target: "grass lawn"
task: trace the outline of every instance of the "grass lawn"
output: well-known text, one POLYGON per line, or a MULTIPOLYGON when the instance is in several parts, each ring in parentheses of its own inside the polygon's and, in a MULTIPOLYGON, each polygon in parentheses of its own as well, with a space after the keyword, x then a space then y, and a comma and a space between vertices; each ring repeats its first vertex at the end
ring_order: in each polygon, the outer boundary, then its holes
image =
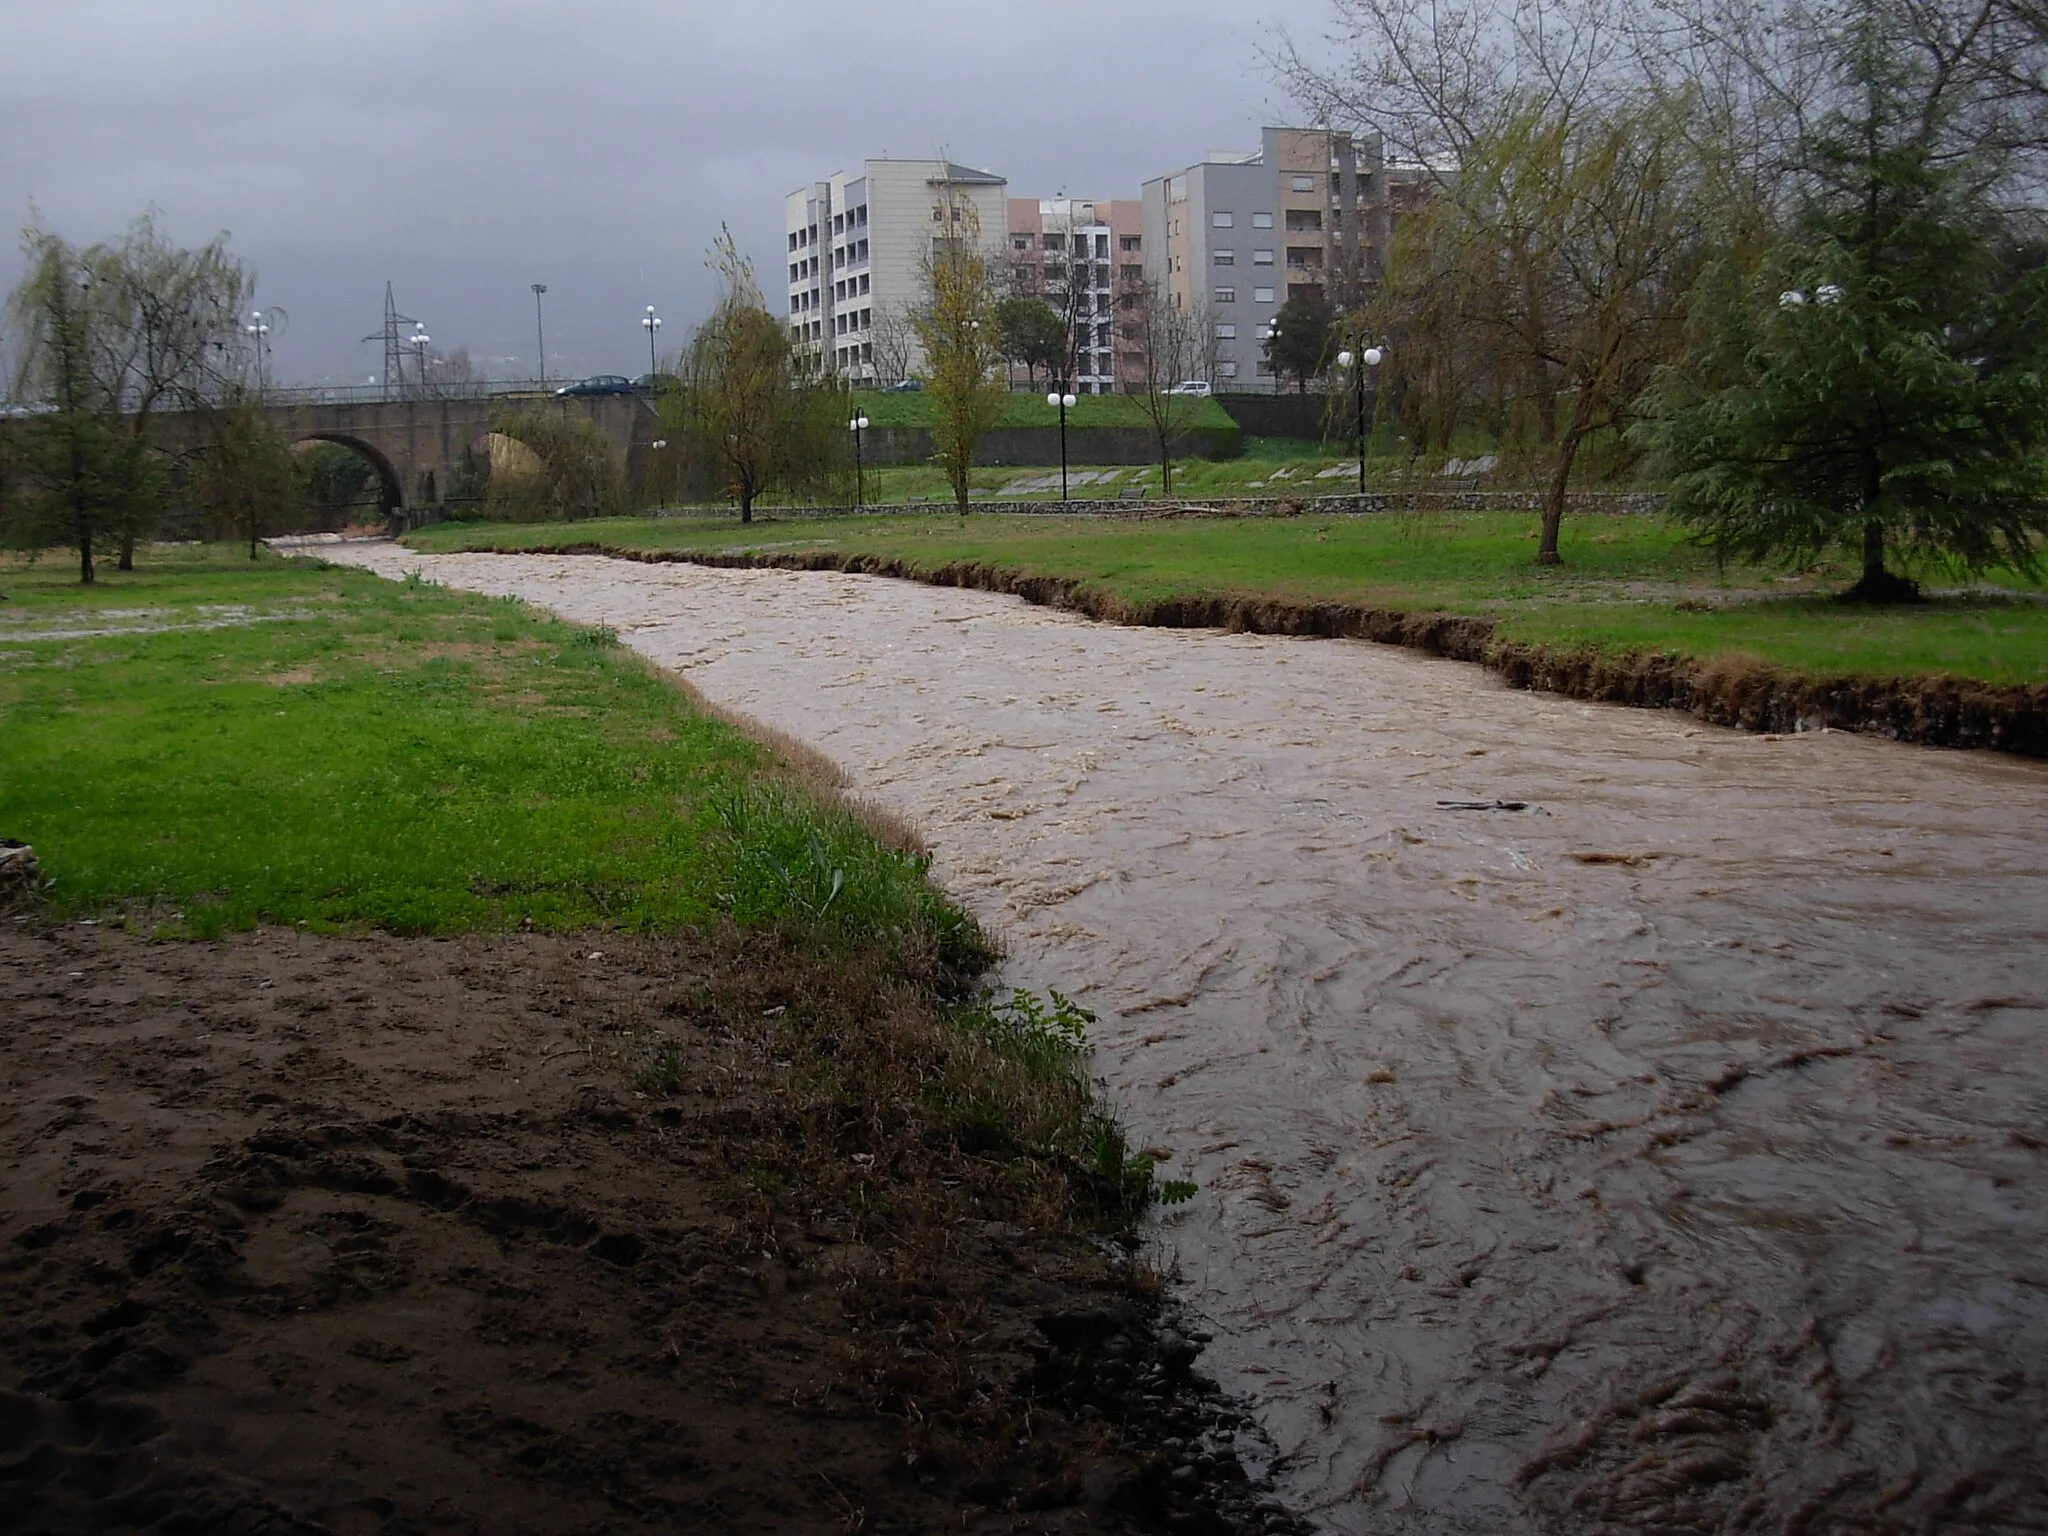
MULTIPOLYGON (((1829 596, 1853 578, 1845 566, 1824 566, 1793 576, 1770 568, 1718 567, 1669 523, 1650 517, 1586 515, 1566 519, 1560 567, 1534 565, 1535 515, 1514 513, 1135 520, 925 513, 851 518, 766 515, 746 527, 727 517, 604 520, 568 525, 441 525, 410 538, 420 549, 537 548, 588 540, 631 549, 873 554, 927 569, 965 560, 1087 583, 1140 610, 1165 598, 1238 594, 1495 616, 1505 638, 1687 656, 1752 658, 1802 672, 1902 676, 1944 673, 2001 684, 2048 681, 2048 608, 2039 587, 2009 574, 1911 609, 1875 611, 1838 605, 1829 596)), ((1937 589, 1949 577, 1925 572, 1937 589)))
POLYGON ((54 916, 127 913, 170 932, 202 935, 269 922, 430 933, 513 927, 658 929, 727 915, 745 924, 791 918, 842 942, 935 942, 972 966, 983 945, 972 923, 926 885, 920 856, 880 845, 860 824, 780 780, 769 754, 705 712, 602 632, 561 624, 521 605, 268 556, 256 563, 225 549, 147 551, 136 570, 82 589, 66 560, 0 563, 0 831, 36 846, 54 916))
MULTIPOLYGON (((1173 473, 1173 495, 1206 498, 1309 496, 1355 491, 1355 460, 1318 443, 1250 438, 1243 456, 1221 460, 1176 458, 1173 473)), ((865 473, 865 492, 870 506, 907 505, 920 502, 952 504, 952 490, 944 472, 931 465, 870 466, 865 473)), ((1155 498, 1163 493, 1159 464, 1108 466, 1074 463, 1069 466, 1069 494, 1076 499, 1126 499, 1126 493, 1139 492, 1155 498)), ((1054 503, 1061 498, 1058 466, 1046 467, 982 467, 970 472, 971 495, 978 498, 1054 503)))
MULTIPOLYGON (((849 395, 849 417, 856 411, 866 416, 874 427, 927 427, 932 423, 931 396, 926 392, 861 391, 849 395)), ((1066 412, 1069 428, 1100 427, 1150 428, 1151 423, 1137 398, 1126 395, 1084 395, 1066 412)), ((1003 414, 996 425, 1003 428, 1057 427, 1059 411, 1046 402, 1046 389, 1026 392, 1013 391, 1006 395, 1003 414)), ((1176 403, 1176 419, 1183 428, 1229 429, 1235 424, 1214 398, 1192 398, 1176 403)))

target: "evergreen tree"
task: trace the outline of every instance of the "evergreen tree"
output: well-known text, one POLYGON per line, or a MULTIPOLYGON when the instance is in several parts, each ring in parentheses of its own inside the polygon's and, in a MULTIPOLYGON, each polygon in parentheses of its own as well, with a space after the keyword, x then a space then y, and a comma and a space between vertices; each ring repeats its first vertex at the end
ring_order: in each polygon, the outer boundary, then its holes
POLYGON ((1064 385, 1063 368, 1068 356, 1067 322, 1048 302, 1035 296, 1017 296, 999 301, 996 307, 997 322, 1004 358, 1026 367, 1028 380, 1035 388, 1037 371, 1043 367, 1049 384, 1064 385))
POLYGON ((1298 391, 1305 394, 1308 381, 1326 370, 1335 351, 1336 314, 1329 300, 1319 293, 1289 297, 1276 313, 1266 347, 1268 359, 1278 380, 1295 379, 1298 391))
POLYGON ((2004 171, 1989 146, 1960 157, 1945 150, 1942 93, 1866 13, 1837 35, 1841 98, 1803 148, 1798 204, 1785 237, 1748 273, 1728 262, 1707 273, 1696 290, 1691 354, 1662 373, 1651 395, 1659 419, 1644 433, 1674 472, 1673 510, 1716 550, 1751 558, 1806 558, 1844 546, 1860 558, 1861 577, 1845 596, 1874 601, 1912 599, 1918 586, 1887 568, 1887 554, 1943 557, 1971 571, 1999 564, 2034 570, 2036 542, 2048 533, 2048 267, 2026 261, 1991 193, 2004 171))

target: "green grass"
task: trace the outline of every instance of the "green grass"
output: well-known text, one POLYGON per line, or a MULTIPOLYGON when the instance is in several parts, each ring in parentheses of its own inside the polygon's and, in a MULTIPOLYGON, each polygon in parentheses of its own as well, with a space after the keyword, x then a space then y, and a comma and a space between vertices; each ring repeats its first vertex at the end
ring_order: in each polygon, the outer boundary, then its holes
MULTIPOLYGON (((412 536, 421 549, 540 547, 585 539, 633 549, 812 551, 892 557, 923 569, 967 560, 1090 584, 1139 609, 1171 597, 1245 594, 1496 617, 1505 638, 1702 658, 1749 657, 1800 672, 1903 676, 1943 673, 1997 683, 2038 683, 2048 678, 2048 608, 2037 586, 2008 573, 1911 609, 1872 611, 1831 601, 1853 573, 1828 564, 1794 575, 1768 568, 1719 567, 1671 524, 1654 517, 1583 515, 1566 519, 1560 567, 1535 566, 1535 514, 1491 513, 1138 521, 1040 516, 971 516, 931 513, 844 518, 765 517, 744 528, 731 517, 616 520, 557 525, 443 527, 412 536)), ((1931 583, 1956 579, 1928 570, 1931 583)))
POLYGON ((60 917, 125 913, 170 932, 202 935, 269 922, 430 933, 513 927, 655 929, 728 917, 745 925, 791 921, 829 943, 923 946, 971 972, 988 954, 975 926, 927 885, 922 857, 881 846, 858 822, 777 779, 770 757, 639 662, 607 633, 559 623, 521 605, 297 561, 192 551, 149 551, 138 569, 81 589, 66 561, 0 565, 0 835, 31 842, 49 876, 48 910, 60 917))
MULTIPOLYGON (((849 395, 849 416, 856 411, 866 416, 874 427, 929 427, 932 422, 931 396, 924 392, 887 392, 863 391, 849 395)), ((1149 428, 1151 424, 1138 398, 1126 395, 1086 395, 1076 397, 1076 404, 1067 411, 1068 427, 1122 427, 1149 428)), ((1014 391, 1006 395, 1003 414, 996 425, 1003 428, 1057 427, 1059 411, 1046 402, 1046 388, 1028 392, 1014 391)), ((1177 419, 1184 428, 1230 429, 1235 423, 1213 398, 1189 399, 1176 405, 1177 419)))

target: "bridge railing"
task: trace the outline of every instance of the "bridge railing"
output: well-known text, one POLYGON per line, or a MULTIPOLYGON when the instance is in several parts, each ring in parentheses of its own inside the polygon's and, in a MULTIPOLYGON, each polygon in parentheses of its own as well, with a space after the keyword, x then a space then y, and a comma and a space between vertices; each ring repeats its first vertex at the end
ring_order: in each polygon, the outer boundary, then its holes
POLYGON ((550 396, 568 380, 555 379, 546 381, 465 381, 389 387, 377 384, 312 386, 266 389, 262 396, 264 404, 280 406, 315 404, 355 404, 421 402, 516 397, 550 396))

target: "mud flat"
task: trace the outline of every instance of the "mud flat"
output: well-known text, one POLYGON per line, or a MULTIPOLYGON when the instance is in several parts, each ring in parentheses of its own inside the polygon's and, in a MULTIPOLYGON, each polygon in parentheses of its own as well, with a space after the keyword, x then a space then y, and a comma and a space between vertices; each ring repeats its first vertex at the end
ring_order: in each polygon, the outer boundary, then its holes
POLYGON ((1142 1131, 1204 1190, 1158 1228, 1216 1333, 1208 1367, 1253 1397, 1289 1459, 1285 1487, 1337 1531, 2005 1530, 2048 1523, 2048 1053, 2048 771, 2021 759, 1920 750, 1829 732, 1779 738, 1510 690, 1480 670, 1352 642, 1113 627, 995 596, 826 573, 722 570, 559 557, 437 556, 359 545, 333 557, 531 600, 621 635, 722 702, 799 736, 845 764, 861 790, 925 826, 940 877, 1007 937, 1018 977, 1076 993, 1103 1014, 1098 1062, 1142 1131))
POLYGON ((506 1533, 726 1531, 1298 1531, 1237 1454, 1270 1451, 1193 1368, 1201 1342, 1176 1330, 1153 1287, 1085 1244, 1011 1221, 956 1222, 939 1234, 866 1216, 900 1198, 891 1146, 828 1166, 792 1142, 786 1054, 802 1046, 774 1017, 838 994, 861 1028, 916 1002, 884 987, 868 995, 767 935, 686 936, 645 942, 518 934, 489 939, 326 938, 275 928, 214 943, 153 943, 92 925, 1 920, 0 1149, 9 1203, 0 1282, 0 1529, 11 1532, 506 1533), (757 1179, 807 1170, 803 1200, 765 1198, 757 1179), (651 1037, 675 1089, 637 1091, 651 1037))

